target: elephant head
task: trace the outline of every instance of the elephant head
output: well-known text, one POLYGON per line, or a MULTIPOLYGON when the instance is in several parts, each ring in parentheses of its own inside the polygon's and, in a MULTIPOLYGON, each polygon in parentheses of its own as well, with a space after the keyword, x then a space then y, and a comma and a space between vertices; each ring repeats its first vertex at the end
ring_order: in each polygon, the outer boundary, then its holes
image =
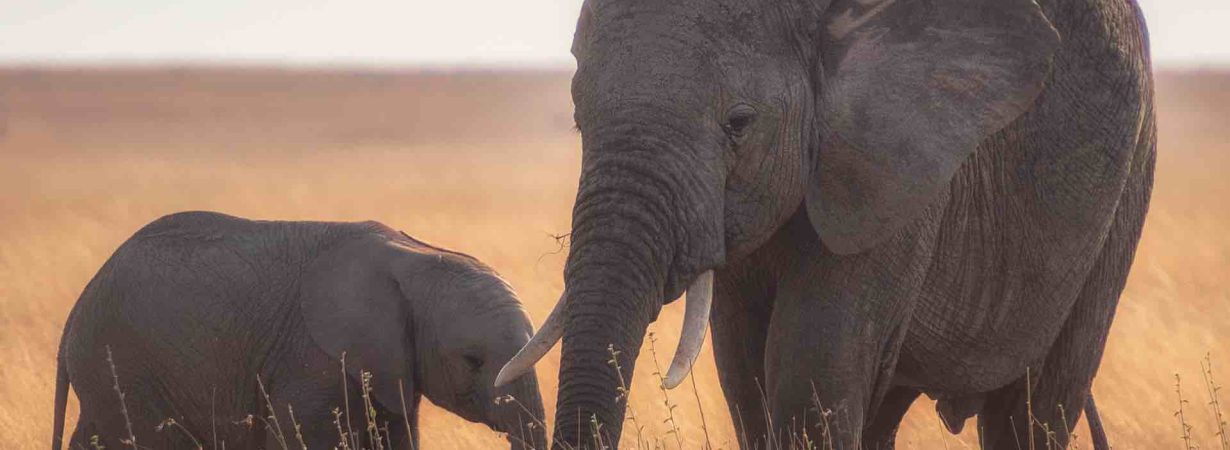
MULTIPOLYGON (((314 342, 332 356, 340 359, 344 352, 347 374, 354 380, 360 380, 364 371, 370 373, 373 399, 387 410, 398 413, 422 394, 439 406, 467 420, 488 425, 494 430, 505 433, 513 449, 543 448, 547 442, 543 422, 543 408, 536 377, 531 373, 500 387, 493 386, 499 369, 527 344, 534 330, 515 292, 495 272, 472 257, 425 245, 406 236, 377 244, 389 267, 371 271, 361 258, 337 258, 356 262, 353 267, 340 266, 332 269, 346 276, 324 277, 328 283, 307 282, 303 313, 314 342)), ((359 252, 371 253, 369 248, 357 247, 359 252)))
POLYGON ((630 374, 647 327, 665 303, 688 291, 684 329, 666 384, 677 384, 687 374, 704 338, 715 270, 753 252, 794 214, 806 214, 823 244, 835 254, 857 253, 877 245, 919 215, 943 189, 979 143, 1026 111, 1043 87, 1059 37, 1034 0, 673 0, 586 0, 572 45, 578 66, 571 87, 583 148, 580 184, 573 212, 572 244, 565 269, 566 294, 535 338, 505 369, 506 379, 522 373, 562 336, 563 347, 555 433, 556 445, 592 445, 589 422, 596 419, 609 434, 604 441, 617 443, 626 406, 613 401, 621 382, 609 365, 608 345, 617 348, 624 374, 630 374))

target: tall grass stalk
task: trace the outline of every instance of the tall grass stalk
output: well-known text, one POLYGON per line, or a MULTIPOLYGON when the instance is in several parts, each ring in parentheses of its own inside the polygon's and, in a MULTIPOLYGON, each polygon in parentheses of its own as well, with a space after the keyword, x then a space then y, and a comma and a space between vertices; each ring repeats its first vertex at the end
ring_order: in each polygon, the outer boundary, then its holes
POLYGON ((689 378, 696 403, 699 416, 701 422, 701 426, 705 440, 704 446, 702 450, 712 450, 713 446, 710 435, 704 411, 703 405, 701 401, 694 375, 694 371, 689 373, 689 378))
POLYGON ((1033 413, 1032 392, 1032 388, 1031 369, 1027 365, 1025 378, 1026 388, 1027 429, 1029 450, 1036 450, 1034 432, 1035 418, 1033 413))
POLYGON ((818 390, 813 380, 811 383, 811 400, 813 405, 817 412, 821 432, 825 450, 834 448, 833 438, 830 426, 830 418, 833 412, 832 410, 824 408, 819 398, 818 390))
POLYGON ((350 444, 350 440, 342 426, 343 420, 343 413, 340 409, 335 407, 332 411, 334 418, 334 423, 339 439, 339 444, 336 448, 340 448, 342 450, 353 450, 350 444))
POLYGON ((416 445, 413 437, 412 430, 409 420, 410 415, 409 415, 406 403, 404 392, 403 380, 398 380, 399 394, 405 429, 407 442, 411 450, 417 450, 415 447, 416 445))
POLYGON ((269 415, 262 419, 266 421, 266 427, 271 428, 280 446, 284 450, 290 450, 285 438, 285 436, 279 423, 273 405, 264 385, 259 375, 256 376, 258 385, 269 415), (272 423, 272 427, 268 426, 272 423))
POLYGON ((1196 448, 1192 442, 1191 432, 1192 428, 1187 421, 1186 418, 1184 406, 1187 402, 1183 397, 1181 389, 1181 381, 1179 373, 1174 373, 1175 383, 1175 391, 1178 398, 1178 409, 1174 415, 1178 418, 1181 428, 1181 437, 1183 441, 1185 450, 1195 450, 1196 448))
POLYGON ((121 441, 129 446, 134 450, 138 450, 138 446, 125 400, 125 395, 120 388, 118 380, 118 375, 111 348, 109 345, 105 346, 107 356, 106 360, 109 366, 113 381, 113 388, 117 395, 119 402, 121 413, 125 422, 126 427, 127 437, 121 441))
POLYGON ((653 374, 657 378, 659 390, 662 396, 662 403, 667 415, 666 422, 670 428, 667 433, 673 435, 677 444, 677 448, 681 450, 684 448, 680 429, 675 418, 674 411, 677 406, 670 399, 668 391, 665 385, 666 378, 658 361, 656 350, 656 338, 653 332, 649 332, 647 338, 655 370, 653 374))
POLYGON ((193 447, 197 450, 203 450, 203 447, 199 441, 192 433, 180 424, 173 418, 165 418, 155 429, 156 432, 160 432, 170 427, 173 427, 179 430, 181 434, 182 434, 188 438, 193 442, 193 447))
POLYGON ((352 447, 356 449, 362 449, 357 441, 357 437, 353 431, 350 423, 351 419, 350 405, 348 393, 348 376, 346 370, 346 352, 343 351, 340 358, 341 370, 341 380, 343 395, 345 427, 346 432, 345 439, 348 442, 346 447, 352 447))
POLYGON ((295 418, 293 408, 290 404, 287 405, 289 420, 290 420, 295 433, 295 435, 300 445, 301 450, 308 450, 306 443, 302 435, 301 425, 297 421, 295 418))
MULTIPOLYGON (((637 441, 637 449, 643 449, 647 443, 644 438, 644 426, 640 424, 634 411, 630 406, 627 401, 629 399, 630 391, 618 360, 618 355, 622 352, 615 349, 613 344, 609 344, 607 349, 611 357, 608 361, 608 365, 612 366, 616 373, 619 383, 617 390, 618 394, 614 400, 617 403, 623 400, 627 406, 627 421, 631 423, 636 431, 637 441)), ((599 437, 595 435, 595 440, 599 437)))
POLYGON ((1209 404, 1212 410, 1216 424, 1217 434, 1222 450, 1230 450, 1230 437, 1226 432, 1227 424, 1223 414, 1218 394, 1222 387, 1217 385, 1212 371, 1211 354, 1206 353, 1202 366, 1202 371, 1209 399, 1209 404))
POLYGON ((364 405, 364 414, 366 425, 366 431, 373 450, 384 450, 383 442, 378 425, 377 413, 371 398, 371 380, 372 376, 370 372, 361 371, 361 395, 364 405))

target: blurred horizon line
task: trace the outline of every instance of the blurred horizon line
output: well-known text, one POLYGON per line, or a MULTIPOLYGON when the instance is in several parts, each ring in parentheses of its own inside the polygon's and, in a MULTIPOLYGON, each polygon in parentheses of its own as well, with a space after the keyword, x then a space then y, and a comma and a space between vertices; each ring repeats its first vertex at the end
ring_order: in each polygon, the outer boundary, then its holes
MULTIPOLYGON (((576 64, 527 64, 496 62, 427 64, 400 63, 369 63, 353 61, 294 61, 263 59, 208 60, 184 59, 81 60, 64 61, 32 60, 0 60, 0 70, 197 70, 278 70, 307 72, 330 71, 403 72, 467 72, 546 73, 573 72, 576 64)), ((1230 70, 1230 63, 1218 69, 1230 70)))
MULTIPOLYGON (((412 73, 489 72, 518 73, 570 73, 575 71, 575 63, 566 64, 520 63, 491 61, 474 63, 385 63, 350 61, 303 61, 264 59, 219 59, 215 60, 160 58, 156 59, 72 60, 0 59, 0 70, 272 70, 307 72, 351 71, 412 73)), ((1230 62, 1170 63, 1159 63, 1154 61, 1153 72, 1230 72, 1230 62)))

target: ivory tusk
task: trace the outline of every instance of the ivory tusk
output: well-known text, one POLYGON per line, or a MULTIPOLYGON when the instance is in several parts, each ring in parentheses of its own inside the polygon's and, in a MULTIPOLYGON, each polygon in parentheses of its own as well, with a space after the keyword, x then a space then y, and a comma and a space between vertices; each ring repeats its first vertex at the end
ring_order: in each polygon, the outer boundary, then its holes
POLYGON ((663 382, 664 387, 671 389, 678 386, 689 373, 694 362, 701 350, 708 324, 713 297, 714 274, 711 270, 703 273, 690 285, 686 292, 685 303, 686 308, 679 343, 671 365, 663 382))
POLYGON ((508 362, 502 368, 495 379, 494 386, 500 387, 532 370, 534 365, 561 339, 564 331, 563 316, 563 311, 567 296, 565 291, 561 296, 559 300, 541 327, 524 347, 508 362))

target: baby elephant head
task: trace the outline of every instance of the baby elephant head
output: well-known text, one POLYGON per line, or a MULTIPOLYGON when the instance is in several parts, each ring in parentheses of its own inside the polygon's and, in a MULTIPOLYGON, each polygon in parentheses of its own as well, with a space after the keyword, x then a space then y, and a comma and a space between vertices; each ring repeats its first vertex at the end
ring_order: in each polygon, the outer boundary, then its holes
POLYGON ((535 374, 531 373, 497 386, 497 376, 501 368, 528 342, 534 331, 527 315, 512 289, 492 271, 470 268, 453 275, 439 300, 433 303, 436 310, 431 313, 432 318, 415 333, 419 342, 420 379, 425 393, 430 400, 468 420, 487 424, 496 430, 505 433, 513 448, 546 448, 542 403, 535 374))
POLYGON ((513 449, 546 448, 542 403, 536 377, 532 372, 497 388, 495 384, 498 371, 534 335, 532 325, 515 293, 494 271, 471 257, 432 247, 417 241, 396 239, 352 250, 354 257, 330 258, 336 267, 318 280, 305 280, 303 312, 314 341, 331 356, 340 357, 345 352, 348 375, 357 380, 368 371, 374 400, 386 410, 401 413, 403 401, 412 410, 420 393, 437 405, 469 421, 486 424, 494 430, 505 433, 513 449))

